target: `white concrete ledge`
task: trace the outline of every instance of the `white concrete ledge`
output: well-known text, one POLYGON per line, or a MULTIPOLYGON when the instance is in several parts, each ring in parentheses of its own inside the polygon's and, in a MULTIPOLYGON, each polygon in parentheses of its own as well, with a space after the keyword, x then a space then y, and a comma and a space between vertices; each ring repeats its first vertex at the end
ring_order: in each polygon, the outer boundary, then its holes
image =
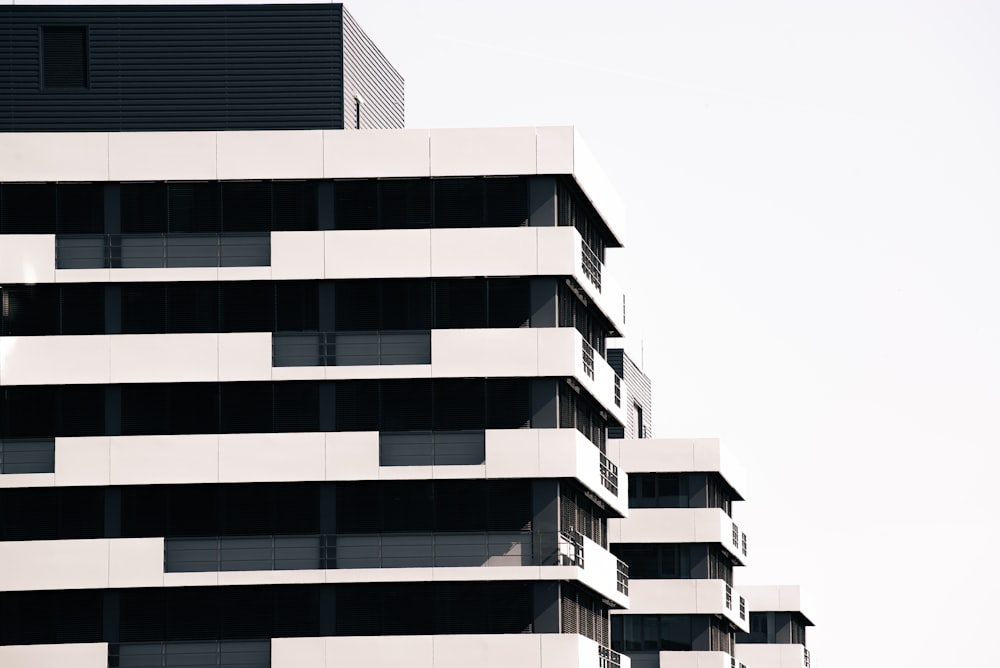
POLYGON ((620 516, 628 515, 626 476, 619 476, 617 495, 602 484, 599 449, 575 429, 512 429, 485 431, 485 463, 479 465, 379 466, 379 432, 328 432, 55 438, 55 474, 0 475, 0 487, 82 486, 202 483, 451 479, 574 479, 620 516))
POLYGON ((108 643, 73 643, 71 644, 51 644, 0 646, 0 666, 8 668, 108 668, 108 643))
POLYGON ((733 521, 723 510, 715 508, 631 508, 626 519, 608 519, 609 542, 614 543, 716 543, 722 545, 736 560, 740 565, 746 565, 746 556, 742 554, 741 546, 733 540, 733 521))
POLYGON ((20 182, 53 181, 223 180, 232 179, 435 177, 556 174, 573 176, 620 244, 624 236, 624 206, 597 162, 572 127, 521 127, 473 129, 298 130, 276 131, 114 132, 0 133, 0 181, 20 182))
POLYGON ((747 487, 745 469, 716 438, 676 438, 668 439, 652 438, 648 439, 608 439, 608 451, 614 453, 623 470, 630 473, 640 473, 661 472, 665 473, 702 472, 715 472, 720 474, 738 495, 737 500, 743 500, 747 487))
MULTIPOLYGON (((580 635, 560 634, 492 634, 488 635, 451 635, 301 638, 277 638, 272 641, 272 668, 338 668, 345 665, 364 666, 368 668, 464 668, 471 666, 486 668, 601 668, 597 643, 580 635)), ((631 668, 629 657, 622 655, 620 668, 631 668)))
POLYGON ((726 584, 723 580, 707 579, 674 579, 652 580, 635 579, 630 582, 628 611, 620 611, 626 614, 709 614, 723 616, 744 632, 749 632, 749 607, 744 599, 744 616, 740 618, 740 604, 741 592, 734 588, 731 589, 731 605, 726 605, 726 584))

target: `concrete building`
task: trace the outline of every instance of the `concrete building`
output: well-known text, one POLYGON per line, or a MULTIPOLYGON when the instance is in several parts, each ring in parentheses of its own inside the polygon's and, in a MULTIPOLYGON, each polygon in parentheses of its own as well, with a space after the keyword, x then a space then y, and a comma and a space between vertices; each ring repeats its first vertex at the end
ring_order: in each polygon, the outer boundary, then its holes
POLYGON ((749 666, 760 668, 811 668, 811 659, 806 640, 807 627, 814 625, 804 612, 808 604, 803 603, 800 587, 789 585, 774 585, 770 586, 746 586, 741 588, 747 598, 750 609, 749 632, 737 634, 737 658, 749 666))
POLYGON ((733 657, 733 632, 750 632, 744 598, 732 589, 732 568, 746 561, 746 537, 730 519, 743 485, 715 441, 651 441, 649 380, 607 340, 625 335, 622 291, 605 267, 605 253, 624 244, 623 205, 572 127, 403 130, 403 80, 339 4, 278 6, 0 7, 0 42, 12 65, 0 72, 0 638, 0 665, 10 668, 238 665, 281 668, 506 666, 603 668, 664 659, 664 666, 733 657), (687 639, 652 650, 633 636, 653 616, 687 639), (670 548, 685 574, 664 570, 670 548), (630 587, 628 560, 640 576, 630 587))
POLYGON ((733 502, 741 501, 746 487, 742 470, 715 439, 635 439, 609 441, 609 450, 629 479, 629 512, 627 518, 608 521, 612 552, 627 562, 631 576, 629 609, 612 612, 612 648, 630 656, 633 668, 731 668, 736 656, 736 633, 749 631, 749 610, 745 596, 734 586, 734 568, 746 565, 748 554, 747 535, 733 519, 733 502))

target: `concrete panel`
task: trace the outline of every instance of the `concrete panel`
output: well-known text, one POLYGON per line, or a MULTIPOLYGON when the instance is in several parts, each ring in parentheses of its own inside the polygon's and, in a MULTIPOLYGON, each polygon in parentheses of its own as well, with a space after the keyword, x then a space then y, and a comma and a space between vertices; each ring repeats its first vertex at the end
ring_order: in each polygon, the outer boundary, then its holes
POLYGON ((323 178, 323 130, 273 131, 259 131, 230 131, 218 133, 218 179, 290 179, 323 178))
POLYGON ((156 484, 217 482, 219 478, 219 454, 218 435, 181 435, 177 436, 140 436, 110 437, 111 484, 156 484))
POLYGON ((539 454, 538 461, 540 477, 551 477, 555 478, 572 476, 576 465, 578 432, 574 429, 539 430, 539 454))
POLYGON ((382 636, 377 638, 367 637, 326 637, 327 646, 326 651, 326 668, 340 668, 344 666, 365 666, 365 668, 398 668, 403 665, 409 668, 434 668, 434 636, 382 636))
POLYGON ((122 268, 109 270, 109 281, 114 282, 173 282, 196 281, 214 281, 218 279, 218 267, 179 267, 177 268, 122 268))
POLYGON ((202 382, 217 381, 219 377, 219 334, 143 334, 139 335, 118 335, 110 337, 110 383, 171 382, 202 382))
POLYGON ((802 645, 794 644, 736 644, 736 657, 739 662, 744 664, 749 668, 802 668, 806 665, 804 655, 805 649, 802 645))
POLYGON ((69 666, 76 668, 107 668, 108 660, 108 643, 75 643, 73 644, 58 644, 11 646, 0 646, 0 666, 7 668, 65 668, 69 666))
POLYGON ((103 283, 111 281, 111 270, 104 268, 96 268, 92 269, 56 269, 54 279, 56 283, 103 283))
POLYGON ((516 429, 512 430, 489 430, 485 431, 486 478, 509 478, 538 477, 540 472, 539 462, 540 430, 530 429, 516 429))
POLYGON ((426 277, 431 275, 431 230, 338 230, 325 232, 326 261, 324 274, 326 278, 426 277))
POLYGON ((544 377, 568 377, 576 375, 578 364, 577 357, 581 358, 579 365, 582 365, 582 351, 581 344, 582 338, 575 328, 541 328, 536 330, 538 337, 538 375, 544 377))
POLYGON ((324 277, 324 233, 319 231, 299 231, 295 232, 271 232, 271 275, 275 280, 292 279, 318 279, 324 277))
POLYGON ((323 480, 325 467, 325 435, 321 433, 279 434, 223 434, 218 436, 219 464, 219 478, 221 482, 294 481, 323 480))
POLYGON ((435 668, 463 668, 467 666, 487 666, 490 658, 490 647, 486 635, 444 635, 440 636, 433 636, 433 664, 435 668))
POLYGON ((104 384, 109 382, 110 364, 110 345, 108 336, 32 336, 28 337, 3 337, 0 341, 0 385, 85 384, 104 384))
POLYGON ((585 637, 573 634, 546 634, 540 636, 541 656, 541 664, 542 668, 569 666, 584 668, 598 668, 599 660, 597 643, 585 637))
POLYGON ((36 474, 0 474, 0 488, 50 487, 55 485, 55 475, 52 473, 38 473, 36 474))
POLYGON ((275 638, 271 640, 271 668, 326 668, 326 638, 320 637, 312 638, 275 638))
POLYGON ((55 235, 0 235, 0 285, 18 283, 32 284, 53 282, 55 275, 55 235))
POLYGON ((239 281, 262 280, 271 280, 272 271, 270 266, 259 266, 257 267, 219 267, 217 271, 218 280, 223 281, 239 281))
POLYGON ((197 586, 217 586, 219 581, 219 573, 215 571, 211 572, 175 573, 164 573, 163 578, 163 586, 168 587, 197 586))
POLYGON ((109 178, 109 168, 108 133, 94 132, 61 132, 57 133, 0 133, 0 156, 4 156, 0 163, 0 181, 12 182, 55 181, 103 181, 109 178))
POLYGON ((107 147, 109 164, 107 179, 116 181, 167 180, 217 180, 217 132, 202 132, 148 132, 110 133, 107 147))
POLYGON ((18 591, 104 588, 108 586, 108 541, 104 539, 87 540, 6 541, 0 543, 0 591, 18 591))
POLYGON ((436 229, 431 230, 431 276, 438 277, 490 276, 526 276, 537 274, 537 228, 516 228, 436 229))
POLYGON ((337 432, 325 434, 326 465, 325 463, 326 480, 379 480, 379 432, 337 432))
POLYGON ((253 333, 226 333, 218 335, 218 379, 222 382, 235 381, 270 380, 272 365, 272 338, 270 333, 253 333))
POLYGON ((538 338, 535 329, 522 328, 518 329, 459 329, 433 330, 431 337, 432 375, 437 378, 448 377, 532 377, 538 375, 538 338))
POLYGON ((89 486, 110 484, 110 437, 76 437, 74 438, 55 438, 55 484, 61 486, 89 486))
POLYGON ((516 128, 464 129, 435 129, 430 131, 430 159, 432 176, 522 175, 536 174, 536 149, 535 128, 531 127, 516 128))
MULTIPOLYGON (((317 367, 322 373, 315 377, 324 378, 330 380, 366 379, 417 378, 432 378, 432 367, 429 363, 421 365, 370 365, 317 367)), ((284 367, 283 369, 309 369, 301 367, 284 367)), ((278 367, 272 373, 277 379, 278 367)))
POLYGON ((423 130, 324 130, 323 134, 324 140, 324 178, 403 177, 430 177, 430 131, 423 130))
POLYGON ((536 229, 537 245, 537 274, 544 276, 574 276, 577 271, 577 266, 581 262, 582 240, 578 232, 573 227, 545 227, 536 229))
POLYGON ((536 127, 537 161, 537 174, 572 174, 574 170, 574 128, 570 126, 562 127, 536 127))
POLYGON ((574 132, 574 177, 586 195, 618 241, 623 245, 626 232, 625 205, 601 167, 601 163, 596 159, 582 140, 578 132, 574 132))
POLYGON ((148 587, 157 587, 163 585, 164 555, 164 542, 162 538, 120 538, 109 540, 109 586, 113 588, 148 587))

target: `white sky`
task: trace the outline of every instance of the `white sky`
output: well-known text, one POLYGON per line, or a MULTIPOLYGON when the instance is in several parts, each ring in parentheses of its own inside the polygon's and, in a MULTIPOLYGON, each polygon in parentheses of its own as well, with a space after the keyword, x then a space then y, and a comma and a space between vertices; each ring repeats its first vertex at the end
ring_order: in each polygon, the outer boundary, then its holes
POLYGON ((816 667, 940 667, 986 665, 996 653, 985 640, 1000 592, 993 566, 998 504, 992 484, 1000 446, 1000 261, 1000 3, 955 0, 719 1, 700 0, 497 2, 350 0, 346 6, 405 76, 409 127, 575 124, 630 207, 628 249, 612 263, 629 289, 630 349, 644 351, 644 368, 654 381, 654 432, 659 436, 721 436, 747 467, 752 487, 735 514, 749 534, 752 564, 738 583, 802 583, 817 627, 808 636, 816 667))
POLYGON ((981 641, 1000 595, 993 564, 998 505, 992 482, 998 461, 1000 384, 1000 2, 788 1, 477 2, 352 0, 346 6, 405 76, 409 127, 575 124, 630 208, 624 282, 629 288, 630 348, 644 351, 644 368, 654 381, 654 430, 658 436, 721 436, 747 467, 752 487, 735 515, 748 529, 753 561, 737 582, 802 583, 817 627, 809 633, 815 666, 985 666, 993 650, 981 641))

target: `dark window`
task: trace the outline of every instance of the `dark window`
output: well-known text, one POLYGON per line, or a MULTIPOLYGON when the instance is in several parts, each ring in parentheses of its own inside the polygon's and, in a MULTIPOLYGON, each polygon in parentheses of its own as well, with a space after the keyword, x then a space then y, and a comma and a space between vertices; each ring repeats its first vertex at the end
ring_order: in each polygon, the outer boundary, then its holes
POLYGON ((121 229, 123 233, 166 233, 168 229, 167 218, 167 185, 163 183, 123 183, 120 188, 121 210, 121 229))
POLYGON ((510 227, 528 225, 528 195, 527 180, 523 178, 485 178, 487 205, 487 227, 510 227))
MULTIPOLYGON (((275 315, 274 288, 269 282, 223 282, 218 283, 221 299, 221 332, 274 332, 275 315)), ((302 324, 301 312, 298 317, 292 318, 291 322, 302 324)))
POLYGON ((10 234, 51 234, 57 231, 58 210, 57 199, 57 186, 53 184, 5 184, 3 188, 2 210, 0 210, 0 221, 2 221, 2 232, 10 234))
POLYGON ((98 184, 60 184, 56 186, 58 194, 58 233, 67 234, 99 234, 104 232, 103 186, 98 184))
POLYGON ((220 233, 220 222, 221 210, 219 200, 219 184, 215 182, 210 183, 196 182, 189 183, 178 182, 169 184, 168 212, 170 232, 203 233, 220 233))
POLYGON ((167 285, 167 333, 209 333, 219 331, 218 295, 217 286, 212 284, 194 283, 176 283, 167 285))
POLYGON ((440 279, 435 282, 435 292, 434 299, 435 319, 434 326, 441 329, 458 328, 480 328, 488 326, 486 281, 478 279, 440 279))
POLYGON ((67 334, 92 335, 105 333, 105 285, 98 284, 69 284, 61 286, 60 290, 61 334, 67 334))
POLYGON ((122 334, 133 334, 162 333, 166 332, 166 317, 167 305, 166 284, 127 284, 122 286, 122 314, 121 318, 122 334))
POLYGON ((434 181, 435 205, 435 227, 444 228, 476 228, 483 227, 483 181, 479 179, 439 179, 434 181))
POLYGON ((378 225, 378 182, 374 180, 360 180, 356 181, 340 181, 336 183, 334 194, 334 210, 335 218, 334 225, 336 229, 376 229, 378 225))
POLYGON ((315 182, 309 181, 291 181, 287 182, 273 182, 272 186, 273 206, 273 229, 279 231, 316 230, 318 225, 317 200, 317 186, 315 182))
POLYGON ((381 229, 430 228, 432 208, 431 201, 431 181, 426 179, 418 180, 387 180, 380 183, 379 199, 381 211, 381 229))
POLYGON ((43 87, 48 88, 80 88, 88 86, 87 32, 85 27, 44 26, 41 31, 42 44, 43 87))
POLYGON ((224 232, 269 232, 272 226, 271 213, 272 197, 270 182, 224 182, 222 186, 222 211, 224 232))

